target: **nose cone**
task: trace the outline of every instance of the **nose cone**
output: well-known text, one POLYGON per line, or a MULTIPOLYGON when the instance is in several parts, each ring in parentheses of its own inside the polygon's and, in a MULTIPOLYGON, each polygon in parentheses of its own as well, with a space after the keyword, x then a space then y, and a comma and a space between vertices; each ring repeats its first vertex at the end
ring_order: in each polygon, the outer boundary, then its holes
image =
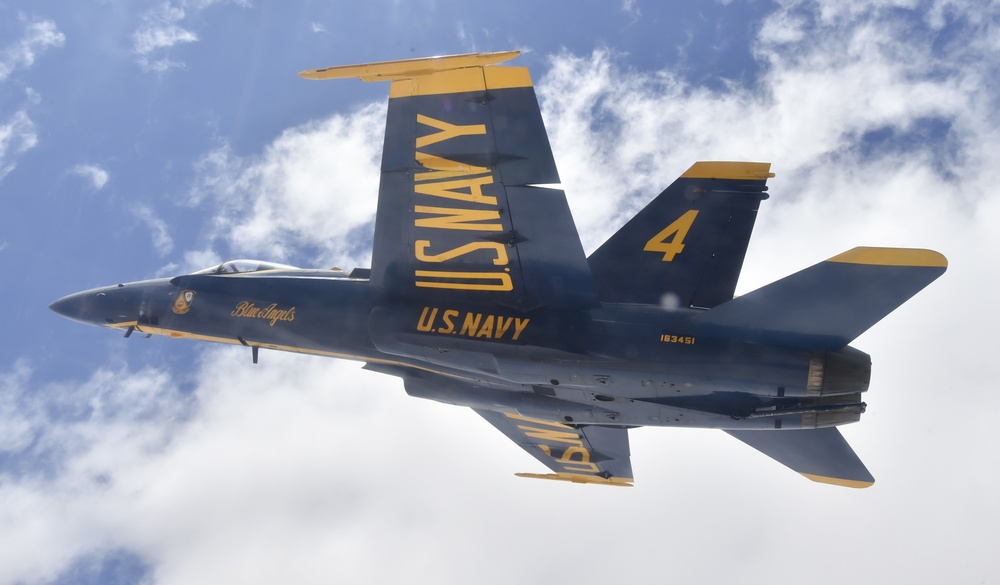
POLYGON ((114 321, 110 317, 111 302, 106 291, 99 289, 72 294, 61 298, 48 305, 52 311, 62 316, 72 320, 88 324, 105 325, 114 321))
POLYGON ((85 310, 85 297, 88 293, 75 293, 61 298, 53 302, 49 305, 49 309, 61 316, 74 320, 83 322, 87 322, 83 317, 85 310))
POLYGON ((139 310, 142 293, 141 287, 131 287, 123 285, 112 286, 80 292, 66 296, 55 301, 49 305, 50 309, 61 316, 83 323, 105 326, 136 319, 139 310))
POLYGON ((155 325, 157 312, 169 307, 177 293, 167 279, 155 279, 94 289, 72 294, 59 299, 49 305, 50 309, 61 316, 80 322, 94 325, 116 327, 142 322, 155 325))

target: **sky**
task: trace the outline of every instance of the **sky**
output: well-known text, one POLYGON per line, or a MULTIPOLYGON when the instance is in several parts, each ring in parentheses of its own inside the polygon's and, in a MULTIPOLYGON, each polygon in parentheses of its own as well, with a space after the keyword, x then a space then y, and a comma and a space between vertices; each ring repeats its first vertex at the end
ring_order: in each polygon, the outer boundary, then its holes
POLYGON ((345 2, 217 0, 0 0, 0 308, 0 584, 384 583, 723 582, 999 583, 1000 461, 994 427, 1000 407, 991 357, 997 348, 1000 222, 1000 4, 959 0, 607 1, 478 3, 442 0, 345 2), (251 257, 305 266, 368 266, 388 86, 300 79, 297 71, 340 64, 509 49, 523 51, 512 64, 530 67, 566 194, 588 253, 696 160, 769 160, 776 175, 761 209, 737 292, 741 294, 858 245, 932 248, 949 257, 948 273, 852 343, 874 357, 867 413, 842 431, 877 480, 868 490, 853 490, 812 483, 717 430, 643 428, 630 431, 635 488, 619 489, 517 479, 514 472, 544 472, 536 461, 467 409, 408 398, 398 379, 363 371, 357 363, 266 351, 254 367, 247 349, 121 334, 64 320, 46 309, 59 296, 96 286, 185 273, 226 259, 251 257))

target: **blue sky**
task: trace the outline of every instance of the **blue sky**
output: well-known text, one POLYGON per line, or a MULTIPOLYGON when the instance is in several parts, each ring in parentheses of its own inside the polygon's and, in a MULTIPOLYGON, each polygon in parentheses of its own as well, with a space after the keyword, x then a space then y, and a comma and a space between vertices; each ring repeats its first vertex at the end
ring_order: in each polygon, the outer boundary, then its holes
POLYGON ((995 345, 1000 206, 998 67, 1000 8, 976 1, 586 2, 533 3, 403 2, 328 3, 201 0, 0 2, 0 270, 0 302, 6 314, 0 369, 0 583, 398 582, 414 580, 500 582, 651 580, 769 582, 809 574, 817 581, 994 582, 1000 575, 992 559, 1000 520, 993 420, 1000 409, 987 350, 995 345), (259 257, 300 265, 366 266, 370 243, 387 86, 353 81, 311 82, 294 75, 304 68, 508 48, 524 51, 515 63, 531 68, 563 183, 588 252, 695 160, 767 160, 777 174, 759 218, 738 291, 745 292, 857 245, 928 247, 942 251, 952 263, 946 275, 854 343, 876 362, 866 416, 844 432, 878 480, 869 490, 850 491, 812 484, 718 432, 642 428, 631 433, 637 487, 626 491, 546 484, 513 477, 538 465, 470 411, 405 397, 398 381, 361 371, 357 364, 268 352, 251 368, 249 352, 173 340, 132 338, 60 319, 45 307, 63 294, 111 283, 178 274, 233 257, 259 257))

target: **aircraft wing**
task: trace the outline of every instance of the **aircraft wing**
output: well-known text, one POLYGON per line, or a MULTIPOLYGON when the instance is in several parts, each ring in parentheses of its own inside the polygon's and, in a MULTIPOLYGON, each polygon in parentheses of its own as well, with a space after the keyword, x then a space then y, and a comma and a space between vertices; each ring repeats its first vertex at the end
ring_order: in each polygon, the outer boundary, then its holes
POLYGON ((418 300, 432 297, 437 301, 490 302, 526 310, 540 306, 573 309, 596 306, 598 297, 564 192, 539 186, 560 182, 528 69, 494 65, 517 56, 518 52, 479 55, 464 55, 330 68, 303 72, 302 77, 318 79, 357 77, 367 81, 391 80, 373 251, 371 282, 389 300, 418 300))
POLYGON ((516 414, 474 409, 482 417, 555 473, 551 474, 517 473, 521 477, 607 485, 630 486, 633 483, 627 429, 596 426, 586 426, 574 427, 557 422, 531 418, 516 414))
POLYGON ((870 487, 875 480, 836 427, 818 429, 726 431, 730 435, 813 481, 848 487, 859 488, 870 487))

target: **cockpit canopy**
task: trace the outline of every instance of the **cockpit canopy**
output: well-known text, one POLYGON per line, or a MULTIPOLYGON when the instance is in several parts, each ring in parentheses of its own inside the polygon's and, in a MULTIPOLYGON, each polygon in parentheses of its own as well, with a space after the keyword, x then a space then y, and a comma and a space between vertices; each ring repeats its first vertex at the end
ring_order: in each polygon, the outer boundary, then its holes
POLYGON ((201 270, 194 273, 199 275, 218 274, 230 274, 256 272, 272 270, 298 270, 298 268, 293 266, 278 263, 255 260, 244 259, 240 259, 222 263, 222 264, 201 270))

